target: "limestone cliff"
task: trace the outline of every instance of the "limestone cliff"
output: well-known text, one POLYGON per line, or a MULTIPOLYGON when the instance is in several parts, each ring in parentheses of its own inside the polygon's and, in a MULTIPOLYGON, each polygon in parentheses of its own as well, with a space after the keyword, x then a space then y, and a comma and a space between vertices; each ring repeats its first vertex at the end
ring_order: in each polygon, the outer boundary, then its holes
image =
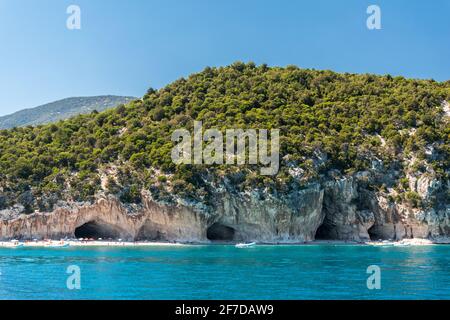
POLYGON ((166 203, 155 200, 149 192, 143 192, 143 201, 141 205, 126 206, 112 196, 99 195, 93 204, 75 203, 61 205, 51 213, 15 214, 13 210, 1 210, 0 231, 0 239, 69 238, 79 237, 112 238, 116 239, 191 242, 230 241, 257 241, 271 243, 292 243, 308 241, 316 239, 328 239, 362 241, 384 239, 399 240, 405 238, 431 238, 448 237, 450 233, 450 207, 448 201, 448 183, 445 185, 430 178, 420 177, 413 186, 425 200, 435 197, 440 198, 437 203, 426 208, 418 209, 405 204, 392 201, 388 192, 377 191, 367 188, 367 179, 373 179, 367 171, 348 177, 331 178, 321 182, 311 182, 302 189, 297 188, 285 193, 271 194, 261 190, 255 190, 251 192, 238 192, 225 185, 218 188, 210 205, 188 202, 179 198, 176 203, 166 203))

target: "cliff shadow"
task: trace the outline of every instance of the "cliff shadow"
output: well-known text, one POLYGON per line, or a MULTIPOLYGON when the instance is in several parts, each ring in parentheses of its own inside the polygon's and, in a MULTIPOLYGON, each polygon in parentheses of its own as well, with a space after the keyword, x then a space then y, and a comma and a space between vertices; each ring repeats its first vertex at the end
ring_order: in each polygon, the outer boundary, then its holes
POLYGON ((236 230, 233 228, 220 223, 214 223, 214 224, 207 228, 207 239, 211 241, 233 241, 235 237, 236 230))
POLYGON ((368 233, 370 238, 372 241, 385 240, 399 240, 403 238, 403 236, 398 236, 398 232, 396 224, 392 223, 385 223, 387 224, 379 225, 374 225, 370 228, 368 229, 368 233))
POLYGON ((155 224, 149 221, 147 221, 138 231, 136 238, 137 241, 143 241, 147 240, 152 241, 169 241, 170 239, 171 238, 166 235, 166 233, 161 231, 158 225, 155 224))
POLYGON ((116 226, 106 223, 99 221, 90 221, 76 228, 74 232, 76 238, 109 239, 116 239, 120 238, 125 233, 122 229, 116 226))
POLYGON ((315 235, 314 240, 335 240, 336 236, 336 232, 334 231, 333 226, 328 223, 325 220, 317 229, 315 235))

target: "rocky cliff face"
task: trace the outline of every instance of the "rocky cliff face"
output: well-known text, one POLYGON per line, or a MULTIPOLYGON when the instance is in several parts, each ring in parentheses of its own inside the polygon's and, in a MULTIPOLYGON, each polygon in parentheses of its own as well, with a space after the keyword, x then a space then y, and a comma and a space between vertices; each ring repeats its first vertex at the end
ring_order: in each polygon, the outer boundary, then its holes
POLYGON ((385 193, 372 191, 358 188, 358 183, 353 179, 346 179, 326 184, 323 210, 325 219, 316 236, 331 239, 362 241, 369 240, 400 240, 404 238, 432 238, 450 235, 444 226, 448 225, 450 210, 448 204, 442 208, 415 209, 403 203, 392 202, 385 193))
POLYGON ((148 193, 143 195, 144 201, 142 205, 132 210, 123 206, 118 200, 112 197, 101 198, 91 205, 74 204, 70 207, 59 208, 50 213, 36 213, 28 215, 23 214, 15 218, 0 220, 0 239, 27 239, 40 238, 87 237, 120 238, 130 240, 144 240, 195 242, 220 241, 239 241, 256 240, 270 242, 295 242, 313 240, 316 230, 323 220, 322 205, 323 192, 317 184, 310 188, 292 193, 281 199, 270 197, 263 199, 258 193, 234 195, 225 192, 218 195, 217 204, 212 208, 200 209, 185 204, 169 205, 155 202, 148 193))
POLYGON ((125 206, 113 197, 99 196, 94 204, 68 204, 62 205, 52 212, 15 215, 11 210, 4 210, 0 213, 3 218, 0 222, 0 239, 20 239, 77 237, 110 238, 132 240, 174 241, 183 242, 240 241, 257 241, 271 243, 284 243, 310 241, 316 239, 328 239, 362 241, 384 239, 399 240, 405 238, 431 238, 448 237, 450 233, 450 207, 448 201, 448 185, 435 180, 431 177, 420 177, 414 181, 412 188, 425 200, 438 198, 438 201, 424 209, 417 209, 405 204, 392 201, 387 192, 370 190, 365 183, 370 175, 369 173, 360 173, 350 177, 330 179, 321 183, 311 183, 301 190, 295 189, 283 194, 268 194, 262 191, 253 191, 249 193, 235 192, 226 187, 218 189, 212 205, 208 206, 185 202, 180 199, 175 205, 155 201, 149 193, 143 193, 143 204, 133 207, 125 206))
POLYGON ((237 194, 223 193, 209 218, 209 225, 225 226, 233 229, 233 237, 226 239, 217 239, 222 240, 249 241, 254 240, 268 242, 300 242, 313 240, 317 229, 324 219, 322 209, 324 190, 317 184, 313 184, 302 190, 296 190, 284 195, 265 195, 256 191, 249 194, 237 194))
POLYGON ((90 205, 74 204, 70 207, 59 208, 50 213, 36 213, 28 215, 23 214, 16 218, 0 221, 0 238, 4 239, 17 238, 15 239, 52 238, 97 237, 129 240, 138 239, 184 241, 200 241, 205 238, 205 231, 202 227, 202 217, 195 211, 190 208, 179 206, 166 206, 158 204, 146 198, 144 204, 137 210, 130 210, 122 205, 116 198, 99 198, 95 203, 90 205))

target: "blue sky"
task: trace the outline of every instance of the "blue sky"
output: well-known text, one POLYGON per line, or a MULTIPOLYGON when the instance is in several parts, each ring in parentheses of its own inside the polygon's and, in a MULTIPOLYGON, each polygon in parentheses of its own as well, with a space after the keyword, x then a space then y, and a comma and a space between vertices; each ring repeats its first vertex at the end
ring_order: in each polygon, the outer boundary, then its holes
POLYGON ((109 94, 142 96, 149 87, 159 88, 179 78, 201 70, 206 66, 226 65, 238 60, 281 66, 292 64, 307 68, 328 69, 343 72, 390 74, 418 78, 433 78, 441 81, 450 79, 450 0, 373 0, 369 1, 361 0, 276 0, 160 0, 0 0, 0 115, 67 97, 109 94), (368 30, 366 26, 366 8, 372 4, 380 5, 382 15, 382 30, 368 30), (81 7, 81 30, 67 30, 66 25, 66 9, 71 3, 81 7))

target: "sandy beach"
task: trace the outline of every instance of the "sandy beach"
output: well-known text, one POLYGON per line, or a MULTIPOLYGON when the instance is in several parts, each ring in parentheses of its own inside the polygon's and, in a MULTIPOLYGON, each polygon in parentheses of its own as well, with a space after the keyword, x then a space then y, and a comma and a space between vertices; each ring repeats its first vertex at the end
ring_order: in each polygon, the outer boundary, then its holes
POLYGON ((46 241, 41 240, 37 241, 0 241, 0 248, 6 248, 29 247, 47 247, 51 248, 66 247, 91 247, 95 246, 114 247, 133 247, 156 246, 180 246, 185 245, 180 243, 158 242, 138 242, 116 241, 104 241, 94 240, 90 241, 64 240, 59 241, 57 240, 46 241))
MULTIPOLYGON (((46 240, 24 241, 13 240, 7 241, 0 241, 0 248, 40 247, 56 248, 75 247, 131 247, 174 246, 203 245, 216 245, 220 244, 225 245, 233 245, 236 243, 188 243, 160 242, 138 241, 137 242, 127 241, 99 240, 75 240, 46 240)), ((405 239, 398 241, 387 241, 389 240, 379 241, 356 242, 350 241, 328 240, 321 240, 298 243, 258 243, 255 245, 351 245, 374 246, 424 246, 440 244, 450 244, 450 239, 442 239, 435 241, 427 239, 417 239, 405 239)))
POLYGON ((365 244, 375 246, 422 246, 433 245, 438 244, 438 243, 428 239, 402 239, 404 240, 396 241, 370 241, 365 243, 365 244))

